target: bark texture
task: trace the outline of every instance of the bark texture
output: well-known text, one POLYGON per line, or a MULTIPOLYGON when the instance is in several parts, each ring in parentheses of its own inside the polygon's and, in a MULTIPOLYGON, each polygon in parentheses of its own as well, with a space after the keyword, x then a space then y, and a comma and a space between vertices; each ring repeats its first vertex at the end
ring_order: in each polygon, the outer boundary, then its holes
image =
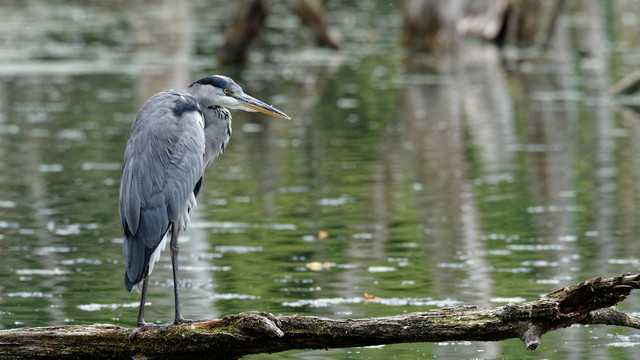
POLYGON ((231 315, 218 319, 171 327, 162 332, 152 329, 141 331, 131 340, 127 339, 133 329, 112 325, 80 325, 0 330, 0 354, 3 359, 79 359, 88 358, 99 359, 141 357, 152 359, 236 359, 246 354, 269 353, 295 349, 319 349, 413 342, 432 342, 461 340, 484 341, 496 341, 513 338, 520 338, 528 350, 534 350, 539 346, 543 333, 570 326, 576 323, 624 326, 640 329, 640 320, 611 307, 627 298, 632 290, 640 288, 640 274, 623 274, 612 278, 596 278, 558 290, 535 301, 492 308, 481 308, 474 306, 464 306, 386 317, 341 320, 303 316, 275 316, 261 312, 249 312, 231 315))

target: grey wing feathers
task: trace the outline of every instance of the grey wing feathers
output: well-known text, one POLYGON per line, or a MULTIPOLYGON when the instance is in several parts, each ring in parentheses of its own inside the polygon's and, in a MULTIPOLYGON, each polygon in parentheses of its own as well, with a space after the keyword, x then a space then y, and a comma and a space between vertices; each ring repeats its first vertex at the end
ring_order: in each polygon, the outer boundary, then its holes
POLYGON ((148 275, 149 260, 173 222, 177 222, 182 229, 186 226, 189 211, 195 204, 194 190, 199 186, 204 170, 204 120, 196 100, 187 93, 175 91, 164 91, 153 96, 143 105, 132 127, 124 157, 120 195, 120 215, 122 231, 125 237, 123 250, 126 267, 125 285, 128 291, 148 275))

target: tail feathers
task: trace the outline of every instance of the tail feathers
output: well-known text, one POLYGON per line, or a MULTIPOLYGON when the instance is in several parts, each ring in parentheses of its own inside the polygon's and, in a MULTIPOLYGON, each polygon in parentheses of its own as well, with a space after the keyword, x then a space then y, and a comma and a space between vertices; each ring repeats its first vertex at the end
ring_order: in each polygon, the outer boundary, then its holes
POLYGON ((131 291, 135 285, 137 291, 141 291, 141 281, 138 282, 134 284, 133 282, 129 280, 128 276, 125 272, 125 287, 127 291, 131 291))
POLYGON ((167 237, 163 233, 162 239, 157 245, 152 248, 147 247, 144 241, 136 236, 132 234, 125 237, 123 249, 123 253, 126 266, 125 279, 125 287, 127 291, 131 291, 134 286, 140 291, 141 283, 150 274, 153 269, 153 264, 159 259, 161 250, 166 247, 167 237))
POLYGON ((135 285, 139 290, 141 281, 145 279, 148 275, 149 261, 151 254, 153 250, 146 247, 143 240, 138 238, 134 235, 130 235, 125 237, 123 249, 123 253, 126 266, 125 279, 125 288, 130 292, 135 285))

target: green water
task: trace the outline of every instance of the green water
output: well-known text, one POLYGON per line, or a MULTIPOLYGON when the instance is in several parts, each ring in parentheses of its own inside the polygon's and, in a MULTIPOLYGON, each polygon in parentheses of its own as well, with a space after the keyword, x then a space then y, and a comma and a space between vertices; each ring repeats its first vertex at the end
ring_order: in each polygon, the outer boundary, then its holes
MULTIPOLYGON (((640 249, 637 242, 640 177, 638 154, 639 115, 608 97, 607 88, 639 65, 633 22, 617 7, 600 9, 597 29, 586 29, 580 13, 562 18, 557 48, 546 54, 502 54, 492 46, 474 42, 453 53, 413 54, 398 46, 401 18, 395 2, 327 2, 333 23, 344 34, 345 48, 339 52, 314 47, 310 37, 284 3, 274 6, 272 17, 246 68, 219 67, 214 60, 232 4, 219 4, 213 12, 205 2, 179 2, 162 10, 145 3, 138 5, 62 2, 3 5, 0 14, 0 316, 0 328, 70 324, 112 323, 135 327, 139 294, 124 291, 120 226, 117 208, 121 161, 131 123, 142 103, 157 90, 181 87, 212 72, 230 75, 250 94, 276 106, 294 118, 288 121, 250 113, 234 113, 233 136, 225 154, 207 169, 204 186, 189 228, 181 238, 181 293, 185 317, 210 318, 248 310, 342 318, 384 316, 464 304, 491 306, 534 299, 557 288, 593 277, 639 271, 640 249), (364 293, 379 297, 366 301, 364 293)), ((638 332, 601 326, 579 326, 545 335, 540 349, 527 353, 519 340, 490 343, 463 342, 400 345, 321 351, 294 351, 268 356, 273 359, 495 358, 500 359, 633 359, 638 332)), ((169 258, 164 254, 151 278, 146 319, 165 323, 173 316, 169 258)), ((639 296, 633 294, 620 308, 634 313, 640 310, 639 296)))

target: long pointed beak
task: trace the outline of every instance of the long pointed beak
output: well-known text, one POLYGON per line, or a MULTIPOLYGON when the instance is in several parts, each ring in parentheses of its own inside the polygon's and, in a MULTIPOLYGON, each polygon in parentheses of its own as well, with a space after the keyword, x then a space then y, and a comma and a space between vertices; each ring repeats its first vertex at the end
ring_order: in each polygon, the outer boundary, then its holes
POLYGON ((286 119, 290 119, 290 117, 281 111, 261 101, 246 94, 240 94, 232 96, 248 111, 258 111, 269 115, 286 119))

